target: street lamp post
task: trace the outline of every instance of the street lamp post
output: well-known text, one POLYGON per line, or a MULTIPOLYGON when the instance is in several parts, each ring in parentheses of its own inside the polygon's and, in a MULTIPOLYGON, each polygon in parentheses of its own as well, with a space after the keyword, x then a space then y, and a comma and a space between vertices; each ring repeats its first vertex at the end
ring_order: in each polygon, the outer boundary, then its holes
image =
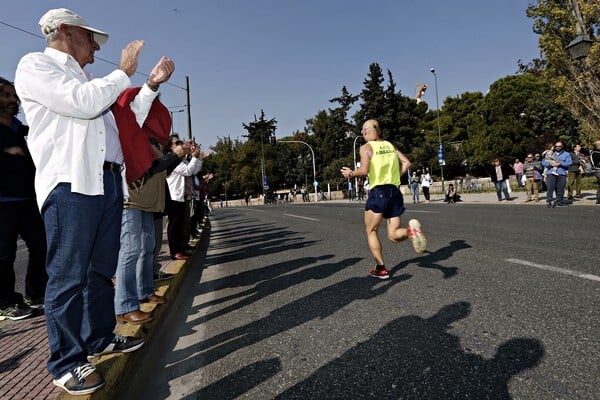
POLYGON ((186 111, 185 110, 181 108, 176 110, 170 111, 171 119, 171 135, 175 134, 174 133, 174 113, 178 113, 186 111))
POLYGON ((286 140, 279 140, 278 143, 300 143, 305 145, 309 147, 310 150, 312 155, 313 177, 313 183, 315 195, 315 201, 318 201, 318 197, 317 188, 315 160, 315 155, 313 150, 311 146, 307 143, 302 141, 286 140))
POLYGON ((576 60, 587 57, 588 54, 591 47, 594 42, 586 32, 584 32, 584 25, 583 18, 580 11, 578 0, 569 0, 574 14, 576 26, 576 36, 565 48, 569 53, 572 60, 576 60))
MULTIPOLYGON (((354 171, 355 170, 357 169, 356 152, 356 144, 358 139, 363 137, 359 135, 354 138, 353 149, 354 171)), ((357 177, 355 177, 354 181, 354 188, 356 197, 358 197, 358 194, 357 177)))
POLYGON ((444 179, 443 171, 444 161, 443 144, 442 146, 441 135, 440 115, 439 100, 437 79, 437 75, 434 68, 431 68, 430 71, 434 76, 435 84, 436 100, 437 114, 438 136, 439 141, 438 150, 438 161, 440 166, 441 174, 442 188, 442 192, 445 192, 444 179))

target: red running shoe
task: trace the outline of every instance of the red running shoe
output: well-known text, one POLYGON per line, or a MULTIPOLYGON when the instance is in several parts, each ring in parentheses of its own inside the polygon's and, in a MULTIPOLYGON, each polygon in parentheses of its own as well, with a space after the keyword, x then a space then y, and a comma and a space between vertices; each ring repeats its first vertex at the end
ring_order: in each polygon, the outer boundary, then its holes
POLYGON ((370 276, 381 279, 388 279, 389 277, 389 273, 387 269, 384 269, 386 268, 380 270, 376 268, 374 268, 370 270, 370 276))

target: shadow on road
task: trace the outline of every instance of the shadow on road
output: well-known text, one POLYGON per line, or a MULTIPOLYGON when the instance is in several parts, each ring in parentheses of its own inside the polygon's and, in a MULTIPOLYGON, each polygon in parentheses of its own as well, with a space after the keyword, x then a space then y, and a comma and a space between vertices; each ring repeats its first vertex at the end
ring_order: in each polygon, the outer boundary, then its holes
POLYGON ((307 379, 295 385, 279 395, 276 399, 354 399, 358 398, 379 399, 511 399, 507 384, 512 376, 537 365, 544 353, 543 346, 538 340, 529 338, 516 338, 503 343, 497 350, 493 358, 487 360, 480 356, 462 351, 458 337, 447 332, 453 322, 466 317, 470 312, 470 303, 460 302, 445 306, 431 318, 412 316, 398 318, 385 326, 369 340, 356 346, 317 371, 307 379))

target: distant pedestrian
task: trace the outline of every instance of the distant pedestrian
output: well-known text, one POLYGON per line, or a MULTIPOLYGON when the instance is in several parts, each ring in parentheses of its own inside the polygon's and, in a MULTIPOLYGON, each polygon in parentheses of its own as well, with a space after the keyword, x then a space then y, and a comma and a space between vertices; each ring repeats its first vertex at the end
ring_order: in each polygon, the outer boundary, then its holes
POLYGON ((524 186, 522 181, 523 173, 523 169, 524 165, 519 159, 515 159, 515 161, 512 167, 516 176, 517 183, 519 188, 521 188, 524 186))
POLYGON ((524 172, 526 179, 526 187, 527 197, 526 202, 534 201, 537 202, 539 201, 539 190, 538 183, 541 179, 541 172, 543 168, 539 160, 535 160, 533 155, 531 153, 526 156, 524 167, 524 172))
POLYGON ((425 202, 428 203, 430 202, 430 187, 433 182, 432 178, 429 172, 428 168, 425 168, 423 173, 421 176, 421 187, 425 198, 425 202))
POLYGON ((566 206, 564 202, 564 192, 566 181, 567 169, 572 163, 571 155, 567 152, 563 150, 562 142, 556 142, 554 145, 554 150, 551 158, 553 161, 548 161, 551 157, 547 157, 542 160, 542 164, 546 169, 547 192, 546 197, 547 207, 550 208, 566 206), (554 194, 556 191, 556 200, 552 202, 554 194))
POLYGON ((46 285, 48 279, 45 268, 46 240, 43 222, 37 205, 34 185, 35 167, 25 139, 28 133, 28 127, 24 125, 15 117, 18 113, 20 103, 12 83, 0 77, 0 282, 0 319, 20 320, 32 315, 35 311, 30 307, 43 308, 46 285), (14 266, 17 250, 17 242, 20 235, 28 248, 28 262, 25 280, 25 300, 20 293, 15 292, 15 275, 14 266))
MULTIPOLYGON (((115 335, 114 288, 111 281, 117 265, 123 201, 122 174, 123 155, 113 114, 109 109, 120 93, 128 87, 137 68, 139 55, 144 43, 140 41, 131 42, 122 51, 118 68, 104 77, 93 79, 82 68, 94 62, 94 53, 108 40, 108 34, 90 26, 83 18, 69 10, 61 8, 48 11, 38 22, 49 45, 44 51, 27 54, 19 62, 16 73, 15 86, 30 126, 28 145, 36 167, 36 194, 45 224, 48 248, 46 266, 49 277, 45 298, 45 311, 50 353, 48 368, 54 384, 75 395, 89 394, 103 388, 105 381, 93 365, 88 362, 88 357, 119 352, 129 352, 139 349, 145 342, 141 339, 115 335)), ((134 102, 139 112, 139 121, 144 121, 149 99, 138 96, 134 102)))
POLYGON ((508 187, 508 181, 511 171, 509 167, 501 163, 499 159, 495 158, 492 162, 492 167, 490 173, 491 179, 495 186, 498 201, 502 201, 502 193, 504 194, 505 200, 509 201, 513 199, 509 196, 508 187))
POLYGON ((573 200, 573 195, 575 192, 575 198, 582 198, 581 185, 583 168, 582 165, 584 155, 581 152, 581 146, 578 144, 574 146, 572 153, 570 152, 572 163, 567 170, 567 185, 566 183, 568 200, 573 200))
POLYGON ((460 195, 458 195, 456 190, 453 184, 449 184, 446 190, 445 194, 445 198, 444 202, 448 204, 454 204, 459 201, 460 201, 460 195))
POLYGON ((376 262, 376 266, 370 270, 370 275, 380 279, 389 279, 389 272, 385 266, 382 251, 382 247, 378 235, 378 229, 383 220, 387 218, 387 234, 389 240, 397 243, 410 238, 416 253, 424 253, 426 246, 426 238, 422 231, 420 222, 415 219, 409 220, 407 228, 401 228, 401 215, 405 212, 403 197, 399 189, 401 176, 407 171, 411 164, 407 157, 392 144, 382 138, 378 122, 372 119, 363 124, 361 132, 366 143, 360 147, 360 167, 354 171, 346 166, 340 170, 345 179, 351 179, 355 176, 368 176, 371 187, 365 207, 364 218, 368 244, 372 255, 376 262))
POLYGON ((596 195, 596 204, 600 204, 600 140, 596 140, 593 144, 594 144, 594 148, 590 152, 590 160, 594 168, 594 173, 593 173, 597 180, 597 186, 598 184, 596 195))
POLYGON ((419 185, 420 181, 419 176, 418 176, 416 171, 414 171, 411 176, 409 182, 411 192, 412 196, 413 204, 419 203, 419 185))

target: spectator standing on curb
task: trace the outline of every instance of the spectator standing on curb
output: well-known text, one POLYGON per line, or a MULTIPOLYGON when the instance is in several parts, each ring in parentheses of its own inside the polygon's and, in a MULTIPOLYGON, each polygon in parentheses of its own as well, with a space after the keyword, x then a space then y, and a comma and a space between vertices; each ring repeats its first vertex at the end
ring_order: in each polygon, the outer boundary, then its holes
POLYGON ((361 132, 366 143, 360 147, 360 167, 354 171, 346 166, 339 170, 345 179, 351 179, 355 176, 368 176, 371 187, 368 199, 365 205, 364 220, 368 244, 372 255, 376 262, 376 266, 370 270, 370 275, 380 279, 389 279, 389 272, 385 267, 381 243, 378 236, 378 229, 384 218, 387 219, 387 229, 388 239, 397 243, 410 238, 416 253, 424 253, 426 246, 426 238, 422 232, 420 222, 415 219, 409 220, 407 228, 401 228, 401 216, 405 211, 402 193, 399 189, 401 176, 407 171, 411 164, 407 157, 398 150, 389 142, 380 137, 381 132, 377 121, 373 119, 367 121, 363 124, 361 132))
POLYGON ((598 185, 596 195, 596 204, 600 204, 600 140, 597 140, 593 143, 594 147, 590 152, 590 160, 594 168, 594 176, 596 177, 598 185))
POLYGON ((30 306, 43 307, 45 290, 48 277, 45 270, 46 242, 43 222, 37 205, 34 185, 35 175, 35 167, 25 139, 28 133, 28 127, 24 125, 15 117, 18 113, 20 103, 13 84, 4 78, 0 78, 0 280, 0 319, 20 320, 32 315, 34 311, 30 306), (29 252, 29 256, 25 280, 25 300, 20 293, 15 292, 15 279, 14 263, 16 258, 18 235, 23 239, 29 252))
POLYGON ((534 201, 537 202, 539 201, 539 188, 538 183, 541 179, 541 173, 542 168, 541 164, 539 160, 535 160, 533 154, 528 154, 525 160, 524 167, 524 171, 526 179, 526 187, 527 197, 526 202, 534 201))
MULTIPOLYGON (((168 225, 167 230, 168 242, 172 260, 186 260, 190 257, 185 253, 188 239, 184 237, 185 211, 185 177, 190 177, 198 173, 202 166, 203 155, 198 148, 191 144, 193 148, 191 153, 192 157, 189 161, 185 160, 178 164, 172 172, 167 176, 166 180, 168 185, 169 197, 167 204, 168 225)), ((171 135, 170 142, 170 148, 172 152, 177 146, 182 144, 177 135, 171 135)))
POLYGON ((574 146, 573 151, 569 154, 571 155, 572 163, 568 168, 567 185, 566 183, 567 188, 568 200, 573 200, 573 194, 575 191, 575 198, 582 198, 581 190, 582 168, 583 155, 581 152, 581 146, 578 144, 574 146))
MULTIPOLYGON (((208 194, 208 183, 214 176, 213 174, 208 172, 204 173, 202 171, 194 176, 194 191, 195 195, 194 210, 194 214, 191 221, 191 231, 194 238, 200 237, 206 214, 206 198, 208 194)), ((245 193, 245 201, 247 207, 251 197, 249 193, 245 193)))
MULTIPOLYGON (((153 69, 145 85, 141 88, 126 89, 120 96, 112 108, 120 134, 126 168, 127 187, 121 223, 120 248, 116 274, 115 297, 115 312, 117 321, 138 324, 149 322, 152 318, 150 314, 140 310, 140 303, 162 304, 166 302, 165 298, 155 294, 153 276, 153 259, 155 242, 154 233, 154 213, 165 211, 165 171, 152 171, 152 166, 160 163, 160 145, 168 143, 171 124, 170 112, 158 101, 158 86, 169 79, 174 69, 174 63, 164 57, 153 69), (153 98, 147 105, 149 109, 145 121, 136 121, 136 117, 131 107, 131 103, 137 95, 153 98)), ((184 150, 180 148, 180 156, 184 155, 184 150)), ((178 157, 173 157, 175 162, 179 162, 178 157)))
MULTIPOLYGON (((83 18, 69 10, 62 8, 50 10, 40 18, 39 24, 48 44, 44 51, 27 54, 19 62, 16 73, 15 86, 30 126, 28 143, 36 168, 36 185, 37 201, 44 219, 48 246, 46 267, 49 277, 45 298, 45 310, 50 354, 48 369, 53 378, 53 383, 71 394, 80 395, 93 393, 105 385, 104 379, 87 358, 99 355, 137 350, 144 344, 143 340, 115 335, 114 290, 111 279, 114 275, 118 258, 123 198, 121 173, 123 156, 114 117, 109 108, 130 84, 130 78, 136 71, 143 41, 132 41, 123 50, 118 68, 104 77, 93 79, 82 68, 94 62, 94 53, 108 40, 108 34, 90 26, 83 18)), ((147 100, 139 95, 133 103, 141 106, 147 100)))
POLYGON ((542 166, 546 167, 546 172, 547 192, 546 197, 547 207, 550 208, 566 206, 563 201, 566 181, 567 169, 572 163, 571 157, 569 153, 563 150, 562 142, 555 142, 554 149, 552 156, 553 161, 547 161, 551 158, 547 157, 542 160, 542 166), (552 203, 554 192, 556 192, 556 200, 552 203))
POLYGON ((509 194, 507 184, 508 179, 511 172, 508 166, 502 164, 498 158, 495 158, 492 162, 492 167, 490 173, 491 179, 495 186, 498 201, 502 201, 502 196, 500 195, 504 192, 505 200, 509 201, 512 200, 509 194))
POLYGON ((524 164, 520 162, 520 160, 519 159, 515 159, 515 161, 512 167, 516 176, 517 184, 518 184, 518 188, 522 188, 524 186, 522 181, 524 164))

